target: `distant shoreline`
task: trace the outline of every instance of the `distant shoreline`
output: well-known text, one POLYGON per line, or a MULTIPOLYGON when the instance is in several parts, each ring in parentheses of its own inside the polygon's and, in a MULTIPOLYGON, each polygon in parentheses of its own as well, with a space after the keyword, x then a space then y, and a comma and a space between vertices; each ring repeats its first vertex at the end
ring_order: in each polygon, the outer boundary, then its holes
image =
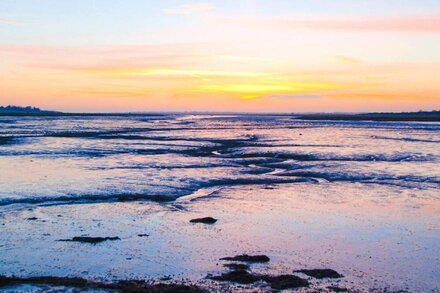
POLYGON ((11 117, 21 116, 40 117, 52 117, 75 116, 116 116, 114 117, 121 116, 164 116, 168 114, 166 113, 76 113, 58 112, 54 112, 46 111, 48 112, 34 113, 22 113, 24 112, 16 113, 4 113, 0 112, 0 117, 10 116, 11 117))
POLYGON ((397 113, 373 113, 351 114, 308 114, 298 115, 296 119, 306 120, 323 121, 325 120, 338 121, 397 121, 430 122, 440 122, 440 111, 433 111, 429 112, 419 112, 397 113))
POLYGON ((221 112, 156 112, 138 113, 134 112, 122 113, 78 113, 62 112, 42 110, 38 108, 28 107, 10 107, 0 107, 0 117, 10 116, 14 117, 18 116, 45 117, 71 117, 75 116, 86 117, 125 117, 148 116, 153 116, 180 115, 184 114, 189 115, 234 115, 257 116, 281 116, 290 117, 295 120, 322 121, 394 121, 431 122, 440 122, 440 111, 397 112, 397 113, 392 112, 382 113, 378 112, 374 113, 311 113, 307 114, 293 113, 243 113, 221 112))

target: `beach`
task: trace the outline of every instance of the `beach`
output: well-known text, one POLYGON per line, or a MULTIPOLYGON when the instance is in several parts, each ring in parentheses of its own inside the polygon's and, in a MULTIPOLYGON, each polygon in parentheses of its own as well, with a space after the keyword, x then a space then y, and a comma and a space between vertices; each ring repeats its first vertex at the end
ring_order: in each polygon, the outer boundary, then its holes
POLYGON ((209 292, 267 292, 282 289, 298 292, 400 292, 439 292, 440 215, 439 124, 433 122, 305 121, 286 115, 215 115, 163 114, 146 116, 1 117, 0 164, 0 276, 24 278, 3 288, 9 290, 33 291, 72 287, 65 284, 32 284, 27 278, 46 276, 76 278, 109 284, 124 280, 145 280, 156 283, 193 285, 209 292), (304 280, 300 287, 281 288, 274 278, 289 275, 304 280), (227 274, 235 271, 246 272, 247 282, 226 280, 227 274), (260 261, 221 259, 241 255, 268 257, 260 261), (334 276, 317 277, 306 270, 334 270, 334 276), (212 216, 212 221, 190 221, 212 216))

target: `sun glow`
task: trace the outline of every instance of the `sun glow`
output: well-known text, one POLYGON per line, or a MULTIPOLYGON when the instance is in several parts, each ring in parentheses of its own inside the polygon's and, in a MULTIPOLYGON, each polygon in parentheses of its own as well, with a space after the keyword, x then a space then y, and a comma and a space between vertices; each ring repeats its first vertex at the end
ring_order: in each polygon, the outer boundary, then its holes
POLYGON ((256 98, 271 94, 304 94, 311 93, 323 90, 334 90, 342 87, 342 85, 338 85, 322 83, 304 82, 294 82, 288 83, 278 82, 280 83, 268 84, 228 84, 201 85, 195 87, 194 91, 198 92, 215 93, 227 93, 236 94, 243 98, 256 98))

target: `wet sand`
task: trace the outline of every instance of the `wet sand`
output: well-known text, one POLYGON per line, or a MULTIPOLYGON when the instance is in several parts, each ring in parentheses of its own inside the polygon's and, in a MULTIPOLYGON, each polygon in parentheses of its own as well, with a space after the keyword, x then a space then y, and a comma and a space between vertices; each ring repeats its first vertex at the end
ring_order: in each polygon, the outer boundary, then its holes
MULTIPOLYGON (((4 237, 0 238, 1 257, 0 262, 0 275, 22 277, 43 276, 78 277, 95 282, 113 282, 136 279, 154 281, 158 283, 181 283, 195 285, 201 289, 215 292, 247 290, 272 291, 270 280, 279 275, 294 275, 306 281, 311 285, 294 289, 299 292, 314 292, 319 289, 329 292, 345 289, 355 292, 377 292, 406 290, 412 292, 433 292, 440 290, 439 255, 440 208, 438 201, 432 200, 437 190, 423 190, 424 196, 412 197, 410 189, 403 197, 399 188, 357 183, 296 183, 294 184, 247 186, 206 189, 169 203, 145 202, 118 202, 27 206, 13 207, 1 214, 0 223, 4 237), (258 278, 254 281, 244 284, 214 278, 235 270, 243 270, 258 278), (331 269, 344 276, 341 278, 317 278, 299 271, 308 269, 331 269), (243 254, 267 256, 270 260, 262 262, 237 262, 220 259, 243 254), (75 237, 91 237, 100 241, 61 241, 75 237), (190 220, 205 217, 212 217, 218 221, 209 223, 195 222, 190 220), (249 266, 232 268, 224 266, 233 263, 249 266)), ((5 288, 13 291, 43 288, 41 284, 24 286, 15 284, 5 288)))
POLYGON ((440 128, 437 123, 326 121, 305 121, 278 115, 196 115, 170 114, 166 116, 10 117, 0 119, 0 288, 5 292, 55 290, 130 291, 163 292, 180 288, 218 292, 290 290, 309 292, 324 291, 383 292, 439 292, 440 243, 439 170, 440 152, 438 147, 440 128))

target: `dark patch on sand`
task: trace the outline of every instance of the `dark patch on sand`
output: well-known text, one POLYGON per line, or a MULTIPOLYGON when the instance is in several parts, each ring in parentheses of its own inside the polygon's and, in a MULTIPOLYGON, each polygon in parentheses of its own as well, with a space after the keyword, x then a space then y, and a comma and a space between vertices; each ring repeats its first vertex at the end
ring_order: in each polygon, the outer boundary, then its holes
POLYGON ((224 267, 226 267, 232 270, 248 270, 249 268, 249 266, 245 264, 229 263, 231 264, 224 264, 224 267))
POLYGON ((83 287, 87 287, 88 281, 84 279, 78 278, 51 277, 50 276, 40 277, 21 278, 15 277, 10 277, 0 276, 0 287, 4 287, 9 286, 21 284, 44 284, 56 286, 60 286, 83 287))
POLYGON ((190 220, 191 223, 200 223, 209 224, 213 224, 217 222, 217 219, 215 219, 211 217, 204 217, 202 218, 198 218, 190 220))
POLYGON ((210 277, 212 280, 221 281, 233 282, 243 284, 249 284, 254 283, 258 281, 264 281, 270 284, 271 288, 279 290, 288 289, 298 288, 303 287, 307 287, 310 285, 308 281, 299 277, 292 275, 284 275, 274 276, 253 274, 245 270, 239 270, 241 269, 228 272, 218 276, 210 277))
POLYGON ((203 293, 208 291, 194 285, 170 284, 150 284, 144 281, 139 281, 133 280, 135 281, 121 281, 114 285, 114 289, 118 290, 121 292, 136 292, 157 293, 203 293))
POLYGON ((250 273, 245 270, 235 270, 223 274, 218 276, 211 277, 212 280, 234 282, 242 284, 250 284, 259 281, 261 278, 258 276, 250 273))
POLYGON ((118 237, 84 237, 80 236, 78 237, 74 237, 71 239, 61 239, 57 241, 77 242, 88 243, 94 244, 106 241, 110 241, 119 240, 121 239, 118 237))
POLYGON ((244 255, 239 255, 232 257, 227 257, 221 258, 221 260, 234 261, 244 262, 259 263, 263 263, 271 261, 269 260, 271 259, 267 256, 265 255, 252 255, 242 254, 244 255))
POLYGON ((105 283, 90 281, 80 278, 56 277, 45 276, 43 277, 36 277, 24 278, 0 276, 0 287, 4 288, 5 287, 26 284, 40 284, 54 286, 59 286, 74 287, 82 290, 95 289, 102 289, 113 290, 121 292, 132 292, 161 293, 182 293, 186 292, 193 293, 202 293, 207 291, 193 285, 171 284, 165 284, 161 283, 157 284, 150 283, 142 280, 125 280, 114 283, 105 283))
MULTIPOLYGON (((242 284, 250 284, 259 281, 263 281, 270 284, 271 288, 277 290, 294 289, 304 287, 309 287, 310 285, 309 281, 298 276, 290 274, 275 275, 254 274, 248 271, 249 269, 249 265, 240 263, 230 263, 223 266, 232 270, 217 276, 208 276, 211 280, 234 282, 242 284)), ((312 270, 298 270, 293 272, 303 273, 307 275, 318 279, 329 278, 341 278, 344 276, 331 269, 314 269, 312 270)), ((220 258, 222 260, 253 263, 263 263, 271 261, 266 255, 250 255, 244 254, 231 257, 220 258)), ((335 286, 331 287, 327 288, 337 292, 346 292, 346 289, 335 286)))
POLYGON ((297 270, 293 272, 297 272, 305 274, 311 277, 319 279, 328 278, 340 278, 344 277, 343 275, 331 269, 313 269, 309 270, 303 269, 305 270, 297 270))
POLYGON ((279 290, 298 288, 303 287, 307 287, 310 285, 308 281, 297 276, 293 275, 281 275, 277 276, 263 276, 262 279, 267 282, 271 284, 271 288, 279 290))

